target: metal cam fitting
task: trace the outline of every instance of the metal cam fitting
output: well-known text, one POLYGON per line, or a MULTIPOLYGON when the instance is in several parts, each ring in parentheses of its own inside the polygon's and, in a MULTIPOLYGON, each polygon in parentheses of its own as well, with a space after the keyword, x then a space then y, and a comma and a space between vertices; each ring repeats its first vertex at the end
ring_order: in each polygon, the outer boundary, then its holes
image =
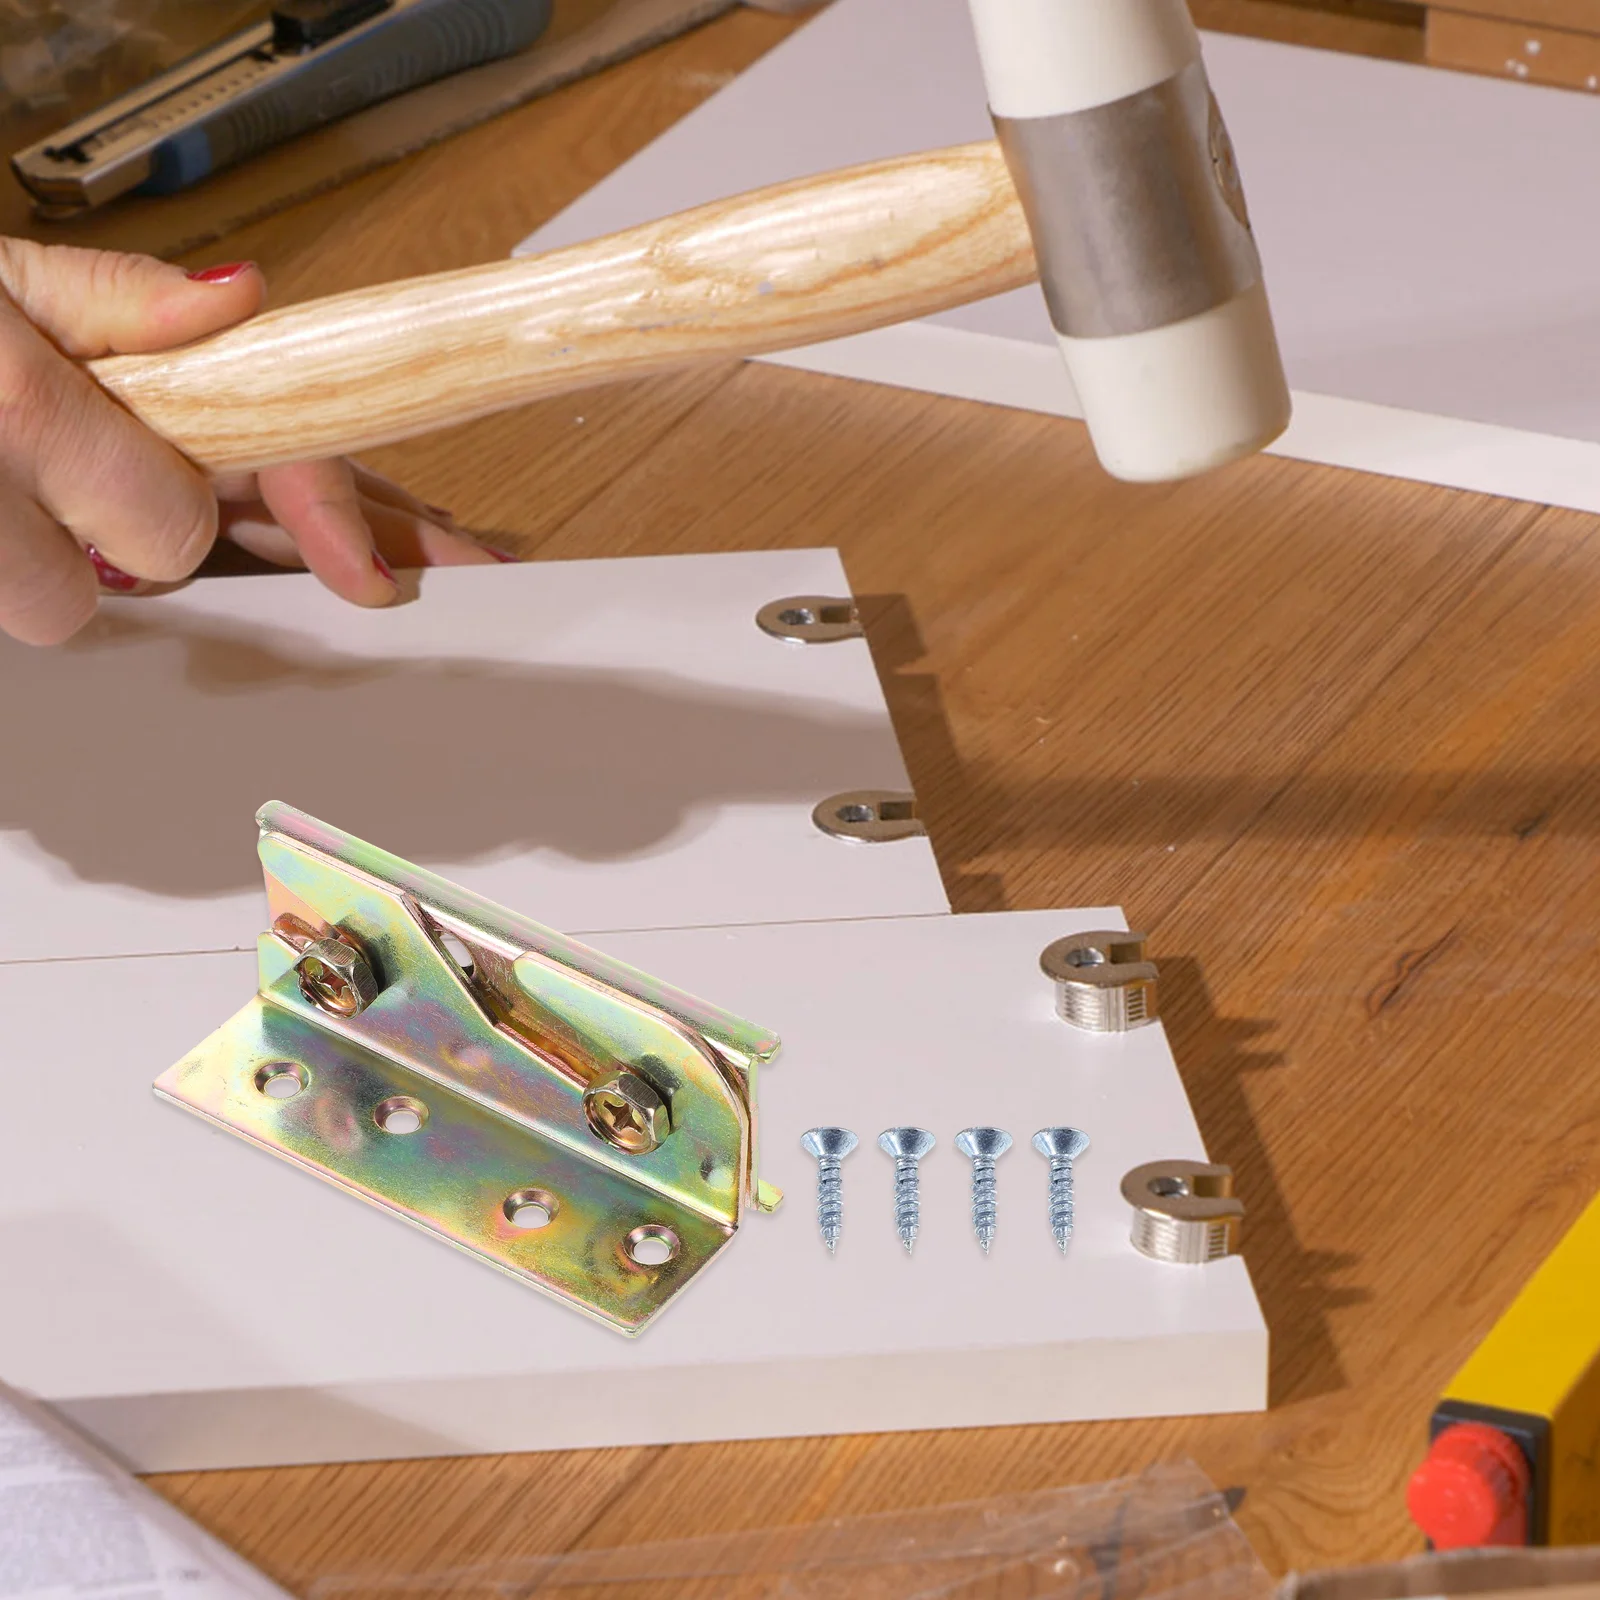
POLYGON ((593 1131, 612 1146, 634 1155, 649 1153, 660 1146, 671 1131, 670 1110, 664 1098, 641 1077, 631 1071, 619 1070, 590 1087, 584 1097, 585 1114, 593 1131))
POLYGON ((1158 1015, 1157 966, 1145 959, 1146 935, 1131 932, 1097 931, 1069 935, 1050 944, 1040 956, 1041 970, 1055 983, 1058 1014, 1068 1023, 1083 1030, 1099 1033, 1126 1032, 1155 1020, 1158 1015))
POLYGON ((755 618, 759 628, 769 635, 792 643, 815 644, 862 638, 864 633, 855 601, 850 597, 802 595, 775 600, 762 607, 755 618))
POLYGON ((1233 1173, 1230 1167, 1189 1160, 1166 1160, 1145 1164, 1127 1173, 1122 1182, 1121 1193, 1133 1209, 1131 1241, 1136 1249, 1150 1258, 1172 1264, 1202 1264, 1237 1252, 1244 1206, 1233 1194, 1233 1173))
POLYGON ((330 938, 311 942, 300 954, 295 964, 299 986, 306 999, 328 1014, 341 1017, 352 1017, 367 1008, 377 996, 378 988, 370 966, 363 954, 344 940, 330 938))
POLYGON ((918 816, 914 793, 897 791, 847 791, 830 797, 815 805, 812 815, 814 826, 831 837, 871 844, 889 843, 926 834, 925 826, 918 816))

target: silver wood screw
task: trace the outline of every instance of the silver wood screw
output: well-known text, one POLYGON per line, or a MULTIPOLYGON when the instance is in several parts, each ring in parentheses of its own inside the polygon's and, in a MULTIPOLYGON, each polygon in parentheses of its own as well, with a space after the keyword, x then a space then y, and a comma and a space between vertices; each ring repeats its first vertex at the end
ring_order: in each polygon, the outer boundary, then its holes
POLYGON ((894 1195, 896 1233, 909 1255, 913 1250, 919 1227, 920 1209, 918 1163, 935 1145, 935 1137, 925 1130, 913 1127, 897 1127, 884 1131, 879 1138, 879 1146, 896 1161, 894 1195))
POLYGON ((1039 1130, 1031 1141, 1035 1149, 1050 1161, 1049 1192, 1050 1226, 1059 1249, 1065 1254, 1074 1228, 1073 1161, 1089 1147, 1090 1140, 1086 1133, 1069 1127, 1057 1127, 1039 1130))
POLYGON ((842 1160, 857 1148, 857 1136, 849 1130, 836 1127, 819 1127, 809 1130, 802 1138, 802 1147, 818 1161, 817 1204, 818 1227, 824 1243, 830 1254, 835 1252, 842 1228, 842 1160))
POLYGON ((996 1163, 1012 1146, 1012 1136, 1004 1130, 992 1127, 971 1127, 958 1134, 955 1141, 957 1150, 972 1161, 971 1210, 974 1233, 985 1255, 989 1253, 996 1228, 997 1207, 996 1196, 996 1163))

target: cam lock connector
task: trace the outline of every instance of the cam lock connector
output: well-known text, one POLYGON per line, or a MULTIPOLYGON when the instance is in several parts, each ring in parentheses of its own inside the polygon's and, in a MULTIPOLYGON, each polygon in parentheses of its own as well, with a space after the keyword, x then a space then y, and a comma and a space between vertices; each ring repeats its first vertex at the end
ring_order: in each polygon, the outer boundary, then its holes
POLYGON ((1041 953, 1041 970, 1055 983, 1057 1010, 1063 1020, 1082 1030, 1099 1033, 1126 1032, 1156 1020, 1158 1015, 1157 966, 1145 959, 1145 934, 1115 931, 1094 931, 1070 935, 1054 942, 1041 953))
POLYGON ((1155 1260, 1178 1265, 1204 1264, 1238 1252, 1244 1206, 1233 1194, 1233 1171, 1228 1166, 1178 1159, 1147 1163, 1125 1174, 1120 1191, 1132 1209, 1131 1242, 1140 1253, 1155 1260))
POLYGON ((257 817, 272 929, 258 939, 259 992, 237 1015, 157 1080, 155 1092, 628 1334, 638 1333, 730 1241, 750 1206, 770 1212, 782 1197, 756 1177, 756 1070, 778 1053, 777 1037, 290 808, 271 803, 257 817))

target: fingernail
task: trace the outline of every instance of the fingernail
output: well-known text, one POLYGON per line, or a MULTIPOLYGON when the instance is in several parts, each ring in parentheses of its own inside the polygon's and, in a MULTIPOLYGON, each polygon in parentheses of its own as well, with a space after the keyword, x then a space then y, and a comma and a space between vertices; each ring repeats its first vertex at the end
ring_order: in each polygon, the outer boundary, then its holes
POLYGON ((85 552, 95 569, 101 587, 116 592, 129 592, 138 586, 139 579, 124 572, 105 559, 93 544, 85 545, 85 552))
POLYGON ((398 587, 393 570, 380 554, 374 551, 372 558, 373 564, 377 571, 392 585, 398 587))
POLYGON ((425 504, 425 510, 434 518, 447 523, 454 523, 453 512, 443 507, 425 504))
POLYGON ((186 276, 192 281, 213 284, 227 284, 255 267, 255 262, 245 261, 216 265, 202 269, 187 272, 186 276))
POLYGON ((520 564, 524 558, 493 546, 483 545, 482 548, 499 562, 510 564, 520 564))

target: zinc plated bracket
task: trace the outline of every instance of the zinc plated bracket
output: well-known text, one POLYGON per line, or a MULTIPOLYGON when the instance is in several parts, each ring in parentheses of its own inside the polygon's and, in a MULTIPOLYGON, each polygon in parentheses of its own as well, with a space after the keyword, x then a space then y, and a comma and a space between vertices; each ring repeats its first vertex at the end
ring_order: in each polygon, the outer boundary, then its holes
POLYGON ((272 802, 257 815, 271 929, 258 938, 259 992, 239 1013, 155 1081, 156 1094, 268 1149, 628 1334, 635 1334, 729 1242, 749 1205, 771 1212, 782 1196, 756 1176, 756 1069, 778 1053, 779 1038, 289 807, 272 802))

